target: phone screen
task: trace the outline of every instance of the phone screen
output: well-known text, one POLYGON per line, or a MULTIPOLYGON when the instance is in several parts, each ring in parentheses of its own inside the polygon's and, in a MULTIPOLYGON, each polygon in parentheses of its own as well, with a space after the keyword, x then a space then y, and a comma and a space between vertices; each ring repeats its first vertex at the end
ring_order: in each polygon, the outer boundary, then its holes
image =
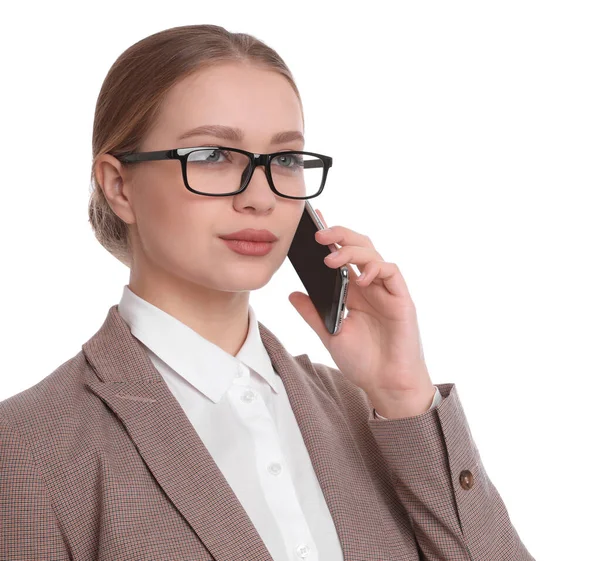
POLYGON ((288 258, 296 271, 307 293, 331 334, 336 334, 339 330, 345 311, 345 303, 348 280, 348 270, 346 266, 332 268, 324 263, 324 258, 335 249, 335 245, 323 245, 316 241, 315 234, 323 225, 307 200, 306 205, 288 253, 288 258))

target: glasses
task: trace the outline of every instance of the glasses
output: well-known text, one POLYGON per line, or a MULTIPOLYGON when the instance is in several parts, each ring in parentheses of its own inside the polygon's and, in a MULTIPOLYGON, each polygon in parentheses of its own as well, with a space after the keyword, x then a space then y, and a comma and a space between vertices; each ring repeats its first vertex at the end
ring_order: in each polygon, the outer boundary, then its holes
POLYGON ((176 159, 180 161, 183 179, 186 188, 193 193, 210 196, 230 196, 244 191, 248 185, 257 166, 261 165, 265 167, 265 172, 269 186, 279 196, 292 199, 310 199, 319 195, 323 190, 329 169, 332 165, 332 157, 311 152, 299 151, 282 151, 266 154, 259 154, 239 149, 220 146, 201 146, 203 147, 178 148, 169 150, 133 153, 126 153, 115 157, 123 163, 176 159))

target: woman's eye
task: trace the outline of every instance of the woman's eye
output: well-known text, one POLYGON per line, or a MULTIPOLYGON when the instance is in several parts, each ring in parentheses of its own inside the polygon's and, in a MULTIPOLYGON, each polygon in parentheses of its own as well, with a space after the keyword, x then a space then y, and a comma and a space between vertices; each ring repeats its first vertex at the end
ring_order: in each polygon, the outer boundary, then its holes
POLYGON ((206 149, 204 150, 199 150, 195 151, 190 154, 189 161, 200 162, 216 163, 222 161, 221 157, 227 158, 227 154, 224 150, 216 149, 206 149))
POLYGON ((281 155, 276 158, 281 166, 286 167, 292 167, 297 165, 301 165, 301 157, 298 155, 281 155))
POLYGON ((210 150, 204 151, 206 154, 206 161, 219 161, 220 157, 224 156, 224 152, 222 150, 216 149, 214 150, 210 150))

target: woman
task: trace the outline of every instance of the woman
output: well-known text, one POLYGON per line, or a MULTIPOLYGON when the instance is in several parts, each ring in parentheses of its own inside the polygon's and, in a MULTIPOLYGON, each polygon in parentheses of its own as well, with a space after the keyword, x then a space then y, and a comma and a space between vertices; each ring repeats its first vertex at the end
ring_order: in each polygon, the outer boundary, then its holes
POLYGON ((300 97, 289 69, 273 50, 255 38, 208 24, 172 28, 148 37, 126 50, 111 67, 98 97, 93 132, 93 186, 89 215, 96 237, 107 250, 131 269, 120 303, 111 307, 102 326, 79 352, 36 385, 0 403, 2 451, 1 504, 2 559, 278 560, 530 560, 498 493, 487 477, 453 383, 433 386, 422 354, 415 309, 397 265, 385 262, 368 237, 338 224, 316 236, 319 243, 340 245, 340 252, 325 261, 333 268, 352 263, 363 273, 359 280, 350 268, 349 311, 339 335, 330 336, 307 295, 293 292, 289 300, 323 341, 339 369, 311 362, 307 355, 291 356, 249 306, 249 292, 265 285, 284 261, 310 192, 283 180, 285 170, 295 159, 282 153, 251 167, 245 154, 304 151, 304 119, 300 97), (241 254, 242 243, 222 239, 245 229, 268 230, 275 240, 264 255, 241 254))

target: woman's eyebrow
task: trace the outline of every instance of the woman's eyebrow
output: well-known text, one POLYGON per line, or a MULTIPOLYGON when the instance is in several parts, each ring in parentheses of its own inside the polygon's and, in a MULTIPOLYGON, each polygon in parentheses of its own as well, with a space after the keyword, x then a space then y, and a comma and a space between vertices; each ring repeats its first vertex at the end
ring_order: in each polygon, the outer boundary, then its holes
MULTIPOLYGON (((243 141, 244 135, 242 130, 236 127, 232 127, 221 125, 203 125, 194 128, 182 134, 177 138, 180 140, 190 137, 204 135, 212 136, 231 141, 239 142, 243 141)), ((304 139, 303 134, 299 131, 283 131, 275 134, 271 140, 271 144, 278 144, 294 140, 301 140, 304 145, 304 139)))

